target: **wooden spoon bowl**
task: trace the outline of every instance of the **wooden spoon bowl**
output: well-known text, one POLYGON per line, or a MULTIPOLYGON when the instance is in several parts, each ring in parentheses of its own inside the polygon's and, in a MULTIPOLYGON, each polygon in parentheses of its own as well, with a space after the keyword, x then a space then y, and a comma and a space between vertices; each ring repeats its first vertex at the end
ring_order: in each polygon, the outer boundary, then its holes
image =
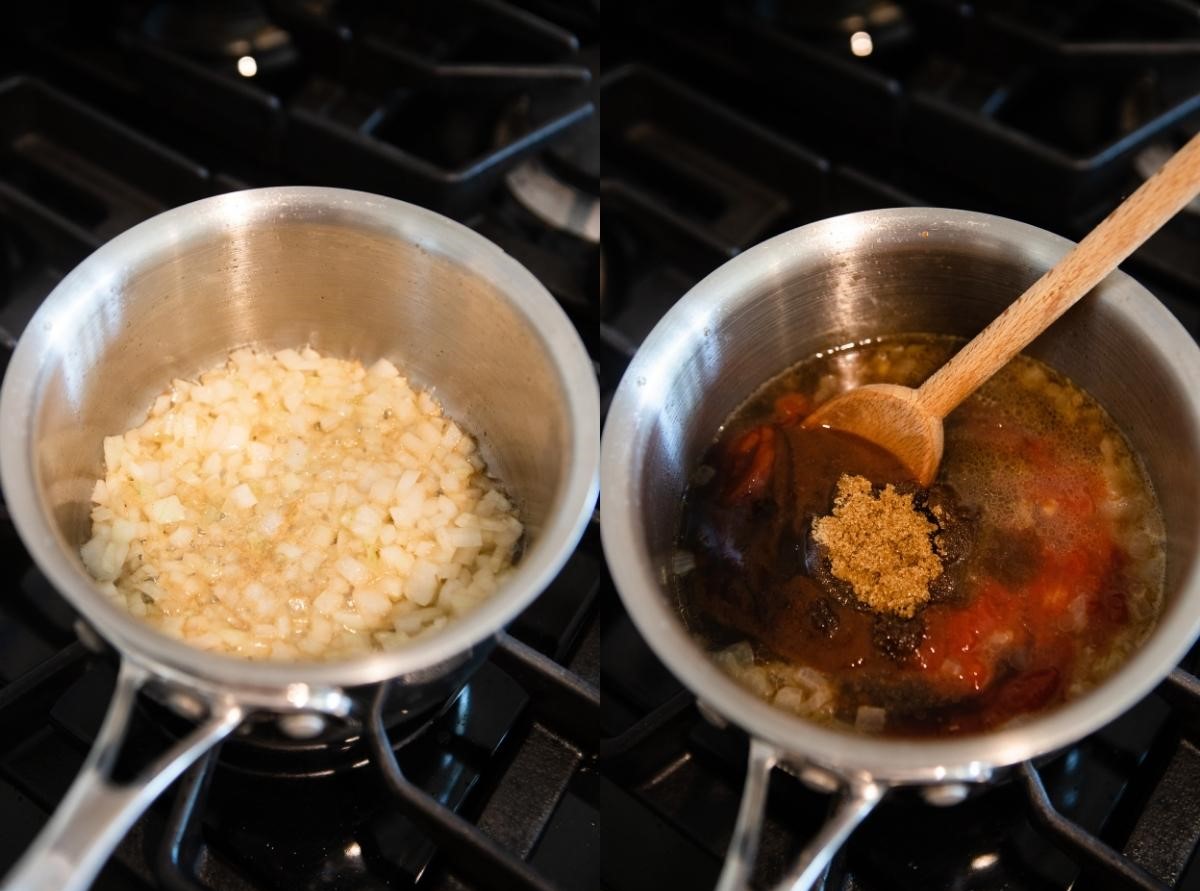
POLYGON ((805 427, 826 427, 854 434, 884 447, 905 466, 922 486, 928 486, 936 475, 943 451, 943 419, 930 413, 920 401, 920 390, 893 384, 870 384, 855 389, 832 399, 815 410, 804 422, 805 427))

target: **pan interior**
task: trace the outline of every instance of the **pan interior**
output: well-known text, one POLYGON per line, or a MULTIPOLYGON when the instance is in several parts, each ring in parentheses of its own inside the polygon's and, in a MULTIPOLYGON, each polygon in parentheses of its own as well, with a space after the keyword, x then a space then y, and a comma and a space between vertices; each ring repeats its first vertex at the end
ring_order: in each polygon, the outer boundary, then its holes
MULTIPOLYGON (((477 438, 489 471, 515 500, 528 535, 522 565, 543 584, 577 523, 572 502, 586 496, 578 417, 592 381, 574 382, 578 369, 562 369, 574 346, 564 341, 565 319, 535 320, 540 298, 552 301, 529 274, 484 240, 445 218, 396 202, 338 190, 292 189, 233 194, 173 211, 127 233, 89 259, 56 289, 23 337, 19 376, 32 376, 27 445, 33 460, 34 497, 50 522, 55 546, 72 575, 67 594, 103 611, 108 606, 84 578, 77 550, 89 535, 90 489, 103 472, 102 439, 141 423, 152 401, 175 378, 193 377, 244 345, 270 350, 308 345, 328 355, 370 363, 383 356, 393 361, 416 387, 432 392, 451 417, 477 438)), ((529 600, 537 591, 513 591, 510 584, 492 599, 529 600)))
MULTIPOLYGON (((1068 243, 1023 224, 962 212, 913 209, 875 212, 832 219, 783 235, 740 256, 702 282, 658 325, 625 378, 605 430, 636 443, 630 468, 621 469, 610 442, 605 444, 604 473, 605 550, 628 548, 634 556, 613 570, 632 615, 662 657, 712 704, 760 734, 804 751, 802 740, 834 734, 756 702, 750 704, 697 659, 698 649, 685 634, 665 578, 677 537, 681 495, 687 479, 726 418, 761 383, 815 352, 888 334, 925 332, 970 337, 977 333, 1067 250, 1068 243)), ((1160 304, 1127 276, 1114 274, 1025 351, 1066 374, 1105 406, 1145 464, 1161 503, 1168 532, 1165 608, 1143 651, 1087 698, 1126 708, 1156 681, 1148 665, 1161 676, 1182 656, 1199 623, 1200 593, 1194 578, 1200 523, 1197 458, 1200 454, 1200 365, 1195 344, 1160 304)), ((866 737, 847 738, 844 761, 887 747, 866 737)), ((967 756, 969 750, 944 743, 946 757, 967 756)), ((1021 752, 1006 748, 1006 764, 1021 752)), ((910 762, 923 762, 914 749, 910 762)))

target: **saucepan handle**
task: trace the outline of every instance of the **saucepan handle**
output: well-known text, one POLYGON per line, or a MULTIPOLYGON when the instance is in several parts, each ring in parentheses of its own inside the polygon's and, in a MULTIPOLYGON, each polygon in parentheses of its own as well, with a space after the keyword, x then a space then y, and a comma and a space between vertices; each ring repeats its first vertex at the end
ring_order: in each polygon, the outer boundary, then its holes
POLYGON ((133 780, 119 784, 111 776, 138 692, 151 676, 150 671, 123 659, 113 697, 96 741, 68 793, 42 832, 4 880, 1 891, 82 891, 88 887, 119 841, 149 804, 201 755, 234 730, 243 718, 242 708, 233 702, 209 702, 209 716, 191 733, 176 743, 133 780))
MULTIPOLYGON (((749 886, 759 842, 771 772, 783 757, 780 750, 758 739, 751 739, 745 784, 737 819, 722 872, 714 891, 746 891, 749 886)), ((886 787, 870 779, 846 778, 839 792, 839 800, 832 814, 815 837, 804 849, 786 876, 773 887, 773 891, 809 891, 817 882, 843 843, 883 797, 886 787)))

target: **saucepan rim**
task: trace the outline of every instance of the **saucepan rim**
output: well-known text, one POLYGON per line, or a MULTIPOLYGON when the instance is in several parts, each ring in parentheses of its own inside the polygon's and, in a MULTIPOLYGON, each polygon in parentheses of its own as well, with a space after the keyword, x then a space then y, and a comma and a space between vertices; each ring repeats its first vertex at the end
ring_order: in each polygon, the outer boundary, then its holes
MULTIPOLYGON (((1022 247, 1027 261, 1047 269, 1073 242, 1033 226, 997 216, 944 208, 896 208, 849 214, 815 222, 771 238, 725 263, 697 284, 674 305, 646 339, 624 374, 607 415, 601 446, 601 534, 608 565, 619 594, 638 631, 665 664, 708 708, 799 761, 825 767, 844 777, 867 777, 894 785, 989 780, 996 770, 1064 747, 1120 715, 1148 693, 1178 664, 1200 632, 1200 558, 1192 560, 1174 603, 1168 606, 1150 639, 1111 677, 1089 693, 1018 725, 987 733, 943 739, 880 738, 827 727, 788 713, 757 698, 718 668, 686 631, 674 606, 664 594, 644 538, 641 511, 643 459, 669 381, 700 337, 708 337, 724 315, 752 295, 779 291, 796 271, 828 264, 831 253, 869 246, 885 238, 928 239, 930 232, 962 232, 1022 247)), ((1141 285, 1119 270, 1106 278, 1093 296, 1152 339, 1191 403, 1191 418, 1200 420, 1200 349, 1171 313, 1141 285)), ((1191 552, 1200 554, 1200 542, 1192 542, 1191 552)))
POLYGON ((555 299, 533 275, 497 245, 463 225, 434 212, 397 199, 352 190, 306 186, 283 186, 228 193, 167 210, 114 238, 81 262, 47 297, 18 342, 0 390, 0 481, 16 528, 37 565, 98 632, 120 650, 170 676, 247 689, 287 688, 295 684, 353 687, 418 673, 451 663, 500 630, 545 589, 569 557, 589 521, 598 492, 599 394, 592 364, 575 329, 555 299), (53 522, 42 496, 31 425, 53 366, 43 345, 67 332, 56 329, 56 322, 119 284, 128 271, 197 239, 220 237, 246 225, 260 226, 293 221, 311 221, 359 228, 412 243, 491 283, 542 342, 567 402, 570 445, 563 482, 538 535, 505 584, 481 606, 437 632, 399 648, 341 661, 258 662, 204 651, 161 633, 108 601, 99 593, 53 522))

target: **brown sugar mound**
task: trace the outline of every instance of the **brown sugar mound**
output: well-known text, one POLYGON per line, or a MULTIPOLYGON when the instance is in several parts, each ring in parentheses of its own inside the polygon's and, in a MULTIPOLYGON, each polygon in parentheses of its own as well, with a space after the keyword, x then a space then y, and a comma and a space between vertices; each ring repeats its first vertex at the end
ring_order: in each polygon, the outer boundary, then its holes
POLYGON ((912 494, 901 494, 890 484, 878 493, 873 492, 871 482, 863 477, 843 474, 839 480, 832 515, 819 518, 813 523, 813 538, 828 550, 832 575, 850 584, 857 599, 875 611, 911 618, 918 608, 930 599, 929 584, 943 573, 942 563, 934 550, 933 536, 939 528, 915 508, 912 494))

